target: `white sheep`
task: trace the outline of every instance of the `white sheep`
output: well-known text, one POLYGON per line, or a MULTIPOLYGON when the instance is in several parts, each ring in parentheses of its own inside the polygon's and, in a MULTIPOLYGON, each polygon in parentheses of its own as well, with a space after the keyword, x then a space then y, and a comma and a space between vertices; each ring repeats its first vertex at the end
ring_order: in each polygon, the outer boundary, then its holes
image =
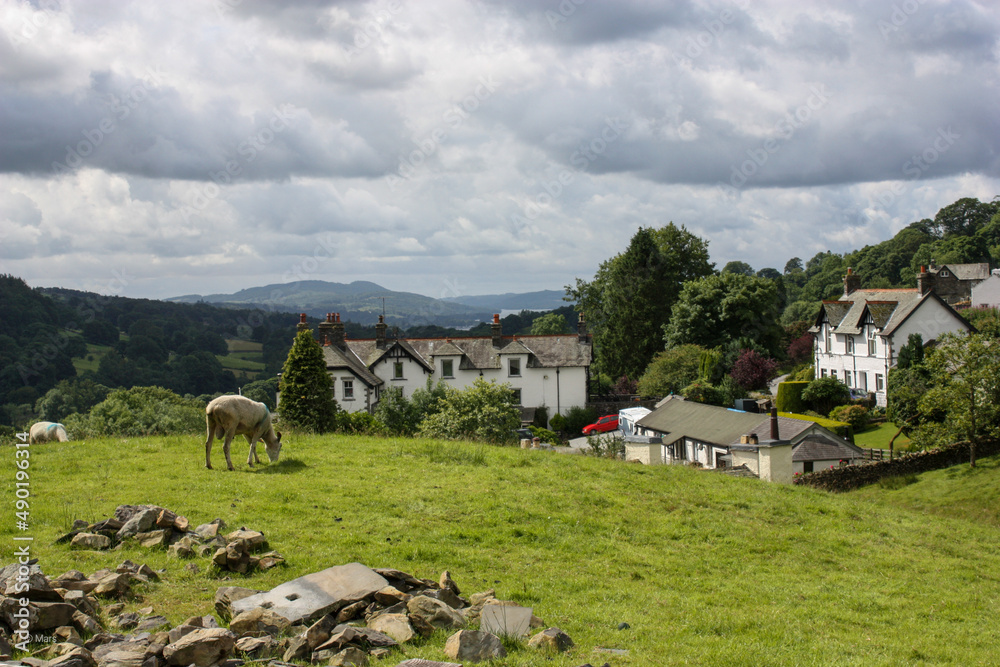
POLYGON ((205 443, 206 457, 206 468, 212 469, 210 455, 212 444, 214 438, 224 439, 224 451, 229 471, 234 469, 230 456, 230 446, 234 437, 239 434, 245 436, 250 445, 247 464, 252 467, 254 462, 260 462, 256 452, 256 442, 263 439, 267 454, 271 462, 278 462, 281 446, 281 433, 273 430, 270 414, 266 405, 238 395, 225 395, 212 400, 206 408, 207 438, 205 443))
POLYGON ((36 444, 54 441, 63 442, 70 441, 63 425, 59 423, 47 422, 38 422, 31 426, 29 433, 29 444, 36 444))

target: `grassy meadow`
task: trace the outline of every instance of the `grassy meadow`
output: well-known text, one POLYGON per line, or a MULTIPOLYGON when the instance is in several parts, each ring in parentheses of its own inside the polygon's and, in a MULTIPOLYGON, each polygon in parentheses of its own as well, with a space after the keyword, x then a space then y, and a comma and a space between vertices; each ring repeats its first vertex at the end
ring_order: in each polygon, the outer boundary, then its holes
MULTIPOLYGON (((214 470, 205 469, 201 434, 180 437, 109 439, 32 446, 31 472, 33 552, 46 575, 113 567, 126 558, 166 570, 161 584, 151 586, 126 611, 149 605, 175 623, 192 615, 213 613, 212 596, 220 585, 239 585, 267 589, 297 576, 354 560, 372 567, 394 567, 433 580, 447 568, 465 595, 493 588, 498 596, 531 607, 547 624, 567 631, 577 645, 568 655, 546 656, 518 644, 498 665, 572 667, 583 665, 803 665, 996 664, 1000 633, 1000 522, 996 511, 1000 477, 997 461, 985 458, 978 469, 956 468, 926 475, 896 490, 874 487, 841 496, 680 467, 651 467, 574 455, 428 440, 286 435, 281 462, 248 469, 245 440, 233 444, 234 473, 226 470, 220 442, 213 449, 214 470), (78 518, 96 521, 125 504, 154 503, 188 516, 194 526, 220 516, 229 526, 261 529, 289 564, 261 574, 224 580, 209 571, 207 559, 195 559, 202 571, 193 574, 161 551, 75 552, 53 542, 78 518), (628 655, 594 652, 597 648, 624 649, 628 655)), ((444 633, 383 661, 390 666, 409 656, 444 661, 444 633)), ((13 447, 0 448, 5 492, 13 515, 14 481, 13 447)), ((12 559, 13 516, 0 531, 5 563, 12 559)))

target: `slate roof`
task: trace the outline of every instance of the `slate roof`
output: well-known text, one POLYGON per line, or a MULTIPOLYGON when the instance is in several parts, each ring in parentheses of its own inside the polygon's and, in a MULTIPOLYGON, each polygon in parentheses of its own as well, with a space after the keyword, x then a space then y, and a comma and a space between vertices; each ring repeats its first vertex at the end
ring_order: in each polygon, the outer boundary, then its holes
POLYGON ((334 345, 324 345, 322 349, 327 369, 331 370, 348 369, 363 382, 370 387, 374 387, 383 384, 382 380, 372 373, 359 357, 350 348, 344 349, 334 345))
POLYGON ((990 275, 989 263, 972 263, 970 264, 950 264, 943 266, 936 266, 929 270, 933 273, 938 273, 943 269, 948 269, 957 279, 965 281, 974 280, 986 280, 990 275))
POLYGON ((863 457, 863 453, 861 449, 845 441, 832 441, 828 439, 816 436, 808 436, 794 446, 792 452, 792 458, 793 462, 824 460, 849 460, 863 457))
POLYGON ((824 301, 815 324, 810 330, 815 333, 819 331, 824 313, 837 334, 859 335, 866 310, 872 314, 877 326, 879 321, 883 322, 880 333, 888 336, 925 300, 929 298, 941 299, 931 292, 921 297, 917 289, 912 289, 859 289, 835 301, 824 301))

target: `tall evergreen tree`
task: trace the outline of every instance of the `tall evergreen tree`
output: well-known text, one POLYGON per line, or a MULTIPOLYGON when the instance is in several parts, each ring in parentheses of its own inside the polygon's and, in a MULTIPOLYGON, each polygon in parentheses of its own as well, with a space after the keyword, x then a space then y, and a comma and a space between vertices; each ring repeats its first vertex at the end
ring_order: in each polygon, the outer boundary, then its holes
POLYGON ((332 392, 332 381, 327 371, 322 351, 309 330, 304 330, 297 334, 284 365, 280 385, 280 401, 279 410, 282 421, 290 426, 316 432, 328 432, 335 427, 338 408, 332 392))

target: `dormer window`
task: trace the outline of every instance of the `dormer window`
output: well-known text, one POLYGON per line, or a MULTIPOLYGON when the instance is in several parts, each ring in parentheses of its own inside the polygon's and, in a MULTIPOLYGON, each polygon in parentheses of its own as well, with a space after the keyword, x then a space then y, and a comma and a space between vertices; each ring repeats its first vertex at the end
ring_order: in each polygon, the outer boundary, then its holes
POLYGON ((514 359, 509 359, 509 376, 513 377, 517 377, 521 375, 521 360, 517 358, 512 358, 514 359))
POLYGON ((939 274, 941 276, 939 277, 944 277, 946 278, 950 276, 950 272, 947 270, 941 270, 939 274))
POLYGON ((442 375, 443 377, 450 378, 454 377, 453 367, 454 361, 450 359, 446 359, 441 361, 442 375))

